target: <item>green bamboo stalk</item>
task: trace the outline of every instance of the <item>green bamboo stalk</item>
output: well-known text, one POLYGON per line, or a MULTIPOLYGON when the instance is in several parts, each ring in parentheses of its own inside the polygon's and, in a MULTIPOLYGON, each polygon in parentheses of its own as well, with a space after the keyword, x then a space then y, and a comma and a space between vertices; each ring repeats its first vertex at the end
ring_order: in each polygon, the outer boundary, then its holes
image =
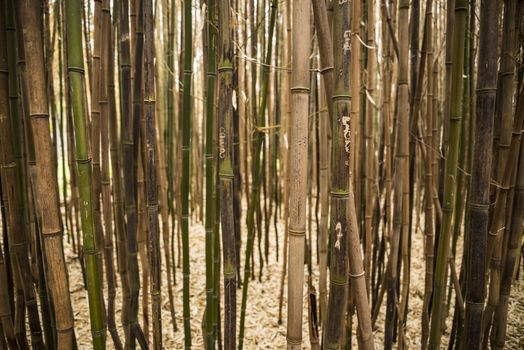
POLYGON ((261 169, 262 168, 260 155, 264 141, 263 129, 265 125, 265 112, 267 104, 267 98, 269 86, 269 66, 272 55, 273 34, 275 25, 278 2, 277 0, 271 0, 271 9, 267 47, 266 54, 262 71, 261 84, 262 88, 261 103, 258 113, 256 122, 254 140, 253 166, 252 183, 247 215, 247 227, 248 235, 246 245, 245 263, 244 270, 242 298, 241 305, 241 313, 239 329, 239 340, 238 349, 242 350, 244 338, 246 307, 247 303, 247 296, 250 274, 250 261, 253 250, 254 242, 254 216, 256 207, 259 205, 261 169))
POLYGON ((94 350, 105 349, 105 311, 103 305, 103 297, 101 285, 101 276, 99 276, 99 261, 97 257, 97 246, 93 216, 93 210, 92 173, 91 160, 88 153, 88 141, 87 130, 85 122, 87 109, 85 103, 83 54, 82 53, 82 40, 80 0, 71 0, 66 3, 66 23, 68 40, 67 44, 68 66, 68 71, 70 82, 70 89, 75 131, 75 155, 76 155, 81 205, 84 258, 86 273, 92 337, 94 350))
POLYGON ((182 220, 181 224, 182 232, 183 277, 183 306, 184 328, 184 342, 186 350, 191 348, 191 330, 190 307, 190 272, 189 249, 189 206, 190 180, 191 128, 191 91, 193 47, 192 38, 192 15, 191 0, 184 0, 184 57, 182 119, 182 141, 181 145, 182 153, 182 176, 181 185, 182 207, 182 220))
POLYGON ((456 0, 455 7, 455 19, 452 42, 452 68, 450 98, 450 108, 449 113, 446 117, 449 121, 449 148, 446 163, 446 174, 444 188, 443 215, 438 244, 435 274, 429 345, 429 349, 439 349, 441 336, 441 319, 444 313, 443 306, 446 287, 446 274, 455 202, 455 198, 457 191, 456 184, 461 128, 462 106, 461 107, 463 85, 462 78, 463 71, 465 32, 468 8, 466 0, 456 0))

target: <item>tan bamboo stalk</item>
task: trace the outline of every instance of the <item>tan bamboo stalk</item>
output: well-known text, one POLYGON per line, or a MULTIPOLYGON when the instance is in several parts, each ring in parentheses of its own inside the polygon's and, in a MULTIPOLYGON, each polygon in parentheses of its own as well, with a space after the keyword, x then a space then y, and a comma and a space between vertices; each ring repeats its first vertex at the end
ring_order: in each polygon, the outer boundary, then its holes
MULTIPOLYGON (((319 151, 320 163, 319 168, 320 194, 319 192, 321 211, 320 217, 319 240, 319 284, 320 316, 322 325, 327 317, 327 297, 328 293, 327 286, 328 240, 329 206, 329 162, 328 149, 329 145, 328 141, 329 115, 327 108, 327 103, 325 94, 320 93, 319 124, 319 151)), ((320 80, 320 92, 324 88, 322 80, 320 80)))
POLYGON ((55 312, 57 332, 57 348, 72 349, 74 341, 74 323, 69 291, 69 286, 65 261, 63 253, 62 234, 59 217, 57 175, 53 165, 53 152, 49 126, 48 99, 46 91, 42 36, 40 24, 40 8, 38 3, 26 0, 19 3, 20 18, 23 29, 25 52, 32 53, 26 57, 27 72, 31 80, 32 88, 28 90, 29 98, 29 111, 31 127, 34 140, 39 147, 35 147, 36 167, 36 193, 38 197, 40 210, 45 209, 45 215, 41 215, 40 230, 42 235, 48 267, 47 271, 50 290, 55 312))
POLYGON ((291 85, 291 111, 289 149, 289 225, 288 229, 289 245, 288 302, 287 337, 287 349, 302 349, 302 329, 304 270, 304 252, 306 233, 306 212, 308 149, 308 135, 309 125, 308 120, 309 98, 309 78, 310 32, 310 7, 307 0, 298 0, 293 4, 292 17, 292 41, 293 45, 291 53, 292 62, 291 85))
POLYGON ((283 165, 283 179, 284 227, 284 235, 283 258, 282 271, 280 283, 279 304, 278 323, 282 325, 282 313, 284 288, 287 270, 288 250, 289 200, 289 149, 288 142, 291 114, 291 96, 290 92, 291 76, 291 0, 286 0, 286 4, 283 15, 285 30, 284 40, 285 44, 284 57, 285 66, 289 68, 283 77, 283 86, 282 93, 284 121, 283 126, 284 150, 283 165))
POLYGON ((373 131, 374 119, 376 112, 375 101, 376 99, 374 94, 376 81, 377 51, 375 44, 375 2, 372 0, 368 0, 367 7, 368 18, 367 21, 367 42, 368 58, 367 62, 366 103, 365 134, 366 156, 366 170, 365 197, 366 201, 364 217, 365 223, 365 233, 364 240, 365 242, 364 267, 366 274, 366 286, 369 299, 371 286, 372 225, 373 219, 375 191, 374 190, 375 183, 374 176, 375 152, 373 131))
POLYGON ((353 175, 353 186, 356 191, 355 195, 357 214, 357 218, 360 218, 360 199, 359 190, 360 186, 357 186, 355 179, 360 179, 360 161, 359 157, 361 150, 360 140, 361 98, 361 87, 362 83, 361 74, 361 67, 362 47, 360 43, 362 6, 362 0, 351 1, 352 8, 351 13, 352 18, 351 23, 351 42, 356 44, 352 45, 351 56, 351 87, 350 85, 352 99, 351 108, 351 138, 354 142, 351 142, 351 153, 350 157, 351 165, 350 169, 353 175))
POLYGON ((320 303, 320 317, 323 324, 327 316, 327 270, 328 238, 328 217, 329 213, 328 180, 329 173, 328 142, 328 130, 329 126, 328 119, 332 114, 333 74, 333 48, 331 31, 329 26, 326 2, 322 0, 312 0, 313 8, 315 28, 317 32, 321 67, 320 70, 322 77, 320 84, 320 94, 319 123, 320 132, 319 139, 319 149, 320 163, 319 167, 320 179, 320 202, 321 208, 319 246, 320 279, 319 283, 320 303))
POLYGON ((327 102, 328 115, 332 116, 332 97, 334 84, 333 77, 333 47, 331 31, 328 21, 328 17, 326 3, 324 0, 312 0, 314 17, 314 22, 317 33, 320 59, 320 71, 324 87, 323 91, 327 102))

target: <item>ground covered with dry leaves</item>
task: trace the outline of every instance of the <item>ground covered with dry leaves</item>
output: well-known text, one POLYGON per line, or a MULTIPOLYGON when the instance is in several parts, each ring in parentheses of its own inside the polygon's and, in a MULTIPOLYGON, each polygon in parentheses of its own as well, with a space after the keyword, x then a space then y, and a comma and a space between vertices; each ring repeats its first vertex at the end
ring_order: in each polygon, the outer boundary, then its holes
MULTIPOLYGON (((255 265, 256 279, 250 281, 247 309, 245 337, 245 349, 284 349, 286 345, 286 306, 287 289, 284 290, 283 325, 278 325, 278 299, 282 269, 283 225, 281 222, 278 226, 279 235, 280 259, 276 261, 276 245, 273 226, 270 233, 272 239, 268 265, 264 266, 262 281, 258 281, 258 248, 255 242, 255 265)), ((205 307, 205 251, 204 246, 205 232, 202 224, 193 222, 190 228, 191 308, 193 349, 203 349, 203 343, 201 323, 205 307)), ((406 338, 410 348, 420 349, 421 319, 420 315, 423 301, 424 279, 423 234, 418 230, 413 234, 410 282, 409 313, 406 330, 406 338)), ((73 305, 76 331, 79 349, 90 349, 90 333, 87 298, 87 293, 83 286, 80 264, 70 246, 66 244, 66 255, 69 268, 70 288, 73 305)), ((174 287, 176 319, 178 330, 174 332, 168 305, 168 296, 164 269, 163 287, 162 291, 163 307, 162 312, 164 349, 182 349, 184 342, 182 311, 182 274, 181 267, 177 267, 177 283, 174 287)), ((507 349, 524 349, 524 277, 521 272, 520 278, 512 287, 509 312, 507 349)), ((374 333, 376 349, 382 349, 385 304, 384 300, 374 333)), ((303 349, 310 349, 306 312, 304 312, 303 329, 303 349)), ((122 301, 119 285, 117 285, 116 310, 117 325, 119 324, 122 301)), ((318 265, 314 265, 314 283, 318 292, 318 265)), ((237 323, 240 318, 240 305, 241 291, 237 295, 237 323)), ((443 346, 447 343, 448 332, 443 338, 443 346)), ((108 348, 112 348, 112 342, 108 334, 108 348)), ((243 243, 247 240, 244 226, 243 231, 243 243)), ((447 321, 450 331, 452 312, 447 321)), ((304 297, 304 311, 307 310, 307 301, 304 297)), ((120 327, 119 331, 123 340, 123 333, 120 327)), ((242 258, 245 253, 242 249, 242 258)))

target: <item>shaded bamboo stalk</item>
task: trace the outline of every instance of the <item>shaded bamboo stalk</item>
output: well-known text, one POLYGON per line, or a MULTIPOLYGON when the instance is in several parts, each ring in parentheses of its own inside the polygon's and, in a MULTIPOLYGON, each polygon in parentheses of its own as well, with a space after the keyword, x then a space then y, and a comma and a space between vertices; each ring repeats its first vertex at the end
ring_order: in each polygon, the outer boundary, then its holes
MULTIPOLYGON (((396 304, 400 298, 397 291, 399 279, 399 261, 400 243, 404 249, 405 247, 403 243, 406 238, 402 237, 408 233, 403 228, 405 217, 404 213, 408 209, 403 207, 408 203, 404 200, 404 195, 407 189, 405 187, 410 185, 404 180, 409 176, 408 157, 409 152, 408 145, 409 136, 407 130, 409 123, 408 118, 409 114, 408 77, 408 23, 409 1, 401 0, 399 3, 399 16, 398 20, 399 32, 399 54, 397 110, 398 115, 396 125, 396 137, 395 154, 394 193, 393 200, 394 206, 392 216, 392 231, 390 253, 386 272, 387 296, 386 322, 385 329, 385 349, 391 349, 397 317, 403 310, 397 310, 396 304)), ((401 322, 399 326, 402 327, 401 322)))
POLYGON ((236 277, 237 269, 234 218, 234 206, 233 202, 234 191, 233 154, 233 51, 230 23, 230 2, 226 0, 221 0, 218 4, 219 24, 218 28, 219 48, 218 83, 218 167, 220 198, 220 219, 222 231, 223 268, 224 284, 224 350, 234 350, 236 346, 236 277))
POLYGON ((206 66, 207 78, 206 116, 205 152, 205 175, 206 187, 205 192, 206 196, 205 209, 205 228, 206 234, 205 238, 206 270, 206 334, 205 336, 207 349, 213 349, 215 341, 213 331, 214 314, 216 307, 213 298, 213 278, 215 272, 213 266, 213 242, 215 218, 215 197, 213 194, 215 189, 213 139, 215 120, 214 121, 215 101, 216 69, 215 39, 216 37, 216 5, 215 0, 209 0, 208 3, 206 29, 205 39, 207 39, 207 68, 206 66))
POLYGON ((319 168, 320 178, 320 201, 321 209, 319 245, 319 253, 320 275, 319 288, 320 312, 322 323, 324 323, 327 317, 327 273, 328 251, 328 218, 329 212, 328 177, 329 172, 328 139, 329 117, 333 115, 332 106, 333 82, 333 47, 331 31, 329 26, 326 5, 325 1, 319 0, 313 0, 313 7, 314 19, 315 27, 317 32, 319 49, 322 79, 321 86, 323 87, 320 98, 319 122, 320 128, 319 142, 320 164, 319 168))
POLYGON ((111 60, 109 51, 114 48, 111 41, 112 35, 112 31, 110 5, 108 0, 104 0, 102 4, 102 19, 101 32, 102 38, 100 82, 100 100, 99 98, 101 126, 100 124, 102 161, 101 166, 101 180, 103 207, 102 211, 104 226, 104 257, 108 294, 107 317, 107 327, 112 339, 114 345, 116 349, 121 349, 122 345, 117 331, 115 317, 116 278, 114 269, 113 254, 114 249, 113 242, 113 210, 111 198, 110 166, 109 161, 109 137, 110 117, 109 113, 116 113, 116 111, 111 109, 109 90, 110 71, 109 66, 114 64, 111 60))
POLYGON ((441 324, 444 311, 444 299, 446 288, 447 264, 452 227, 455 199, 457 191, 456 184, 460 137, 461 133, 461 124, 462 110, 461 106, 463 85, 462 81, 466 22, 468 7, 466 1, 458 0, 455 3, 455 19, 452 43, 452 54, 450 104, 449 114, 445 116, 449 121, 449 149, 447 154, 443 204, 443 215, 438 242, 434 284, 434 290, 431 313, 429 349, 439 349, 441 336, 441 324))
MULTIPOLYGON (((130 299, 130 293, 126 259, 127 259, 126 233, 124 209, 123 186, 121 178, 121 162, 122 154, 120 144, 120 140, 122 136, 119 132, 116 103, 114 64, 108 64, 108 71, 109 114, 110 154, 111 160, 112 182, 114 217, 114 231, 116 235, 117 245, 117 264, 122 293, 123 306, 121 310, 121 323, 124 330, 126 342, 128 338, 129 309, 127 306, 130 299)), ((109 48, 108 53, 108 61, 114 63, 114 57, 113 50, 109 48)), ((120 6, 118 12, 115 11, 115 16, 123 16, 122 12, 123 6, 120 6)), ((115 43, 112 37, 106 44, 112 48, 115 43)), ((114 347, 118 349, 117 342, 114 347)), ((121 26, 121 20, 117 21, 121 26)), ((119 112, 123 113, 122 108, 119 112)))
POLYGON ((156 145, 156 133, 155 98, 154 36, 153 5, 152 0, 143 0, 144 22, 144 39, 145 43, 144 64, 144 106, 145 122, 146 126, 145 131, 145 150, 143 160, 145 167, 145 200, 147 212, 146 216, 147 220, 148 238, 148 252, 149 264, 151 271, 151 277, 150 281, 151 287, 153 335, 153 349, 162 349, 161 293, 161 260, 158 218, 159 214, 158 203, 157 168, 157 158, 158 151, 156 145))
POLYGON ((181 144, 182 156, 182 166, 181 193, 182 200, 181 209, 182 248, 183 262, 183 306, 184 328, 184 344, 186 349, 191 349, 190 299, 189 280, 190 276, 189 255, 189 208, 190 178, 191 127, 191 91, 193 47, 192 38, 192 9, 190 0, 183 0, 184 8, 183 18, 184 28, 184 38, 183 43, 184 47, 183 86, 182 119, 182 140, 181 144))
POLYGON ((469 223, 469 230, 466 250, 468 254, 466 276, 466 303, 464 331, 462 343, 465 348, 478 349, 481 344, 481 323, 485 294, 486 251, 488 228, 489 192, 489 185, 491 170, 491 156, 495 103, 495 95, 497 76, 497 52, 491 48, 498 42, 497 16, 492 15, 497 12, 497 2, 482 0, 480 11, 479 55, 478 67, 483 67, 477 74, 475 137, 473 155, 472 172, 469 201, 469 215, 466 219, 469 223))
POLYGON ((330 278, 330 291, 328 305, 328 315, 323 342, 326 349, 338 349, 340 345, 341 330, 345 329, 343 320, 345 307, 347 298, 348 277, 350 277, 359 320, 360 343, 363 349, 370 349, 374 347, 371 326, 371 319, 365 283, 362 255, 356 218, 355 198, 351 183, 352 179, 350 174, 352 133, 351 126, 351 86, 354 82, 353 76, 349 69, 353 57, 352 51, 355 47, 352 42, 350 8, 351 4, 347 2, 336 2, 334 6, 333 33, 335 88, 333 95, 333 114, 331 118, 333 138, 331 160, 331 218, 330 237, 331 243, 330 278), (348 272, 348 260, 350 268, 348 272))
MULTIPOLYGON (((6 1, 3 1, 0 6, 5 12, 5 17, 1 18, 0 33, 2 40, 0 47, 0 79, 1 101, 0 132, 2 133, 0 145, 2 164, 1 174, 2 178, 2 193, 8 202, 7 213, 7 227, 9 251, 14 253, 12 264, 13 275, 16 276, 18 287, 23 293, 23 301, 27 309, 29 325, 31 334, 31 345, 38 350, 44 348, 37 303, 32 283, 29 255, 29 245, 27 239, 30 235, 26 221, 27 200, 24 182, 24 168, 22 150, 22 140, 16 70, 16 45, 14 19, 6 6, 6 1)), ((19 321, 24 324, 24 317, 19 321)), ((11 3, 8 9, 11 10, 11 3)))
MULTIPOLYGON (((432 158, 431 154, 425 153, 424 166, 424 182, 425 204, 425 243, 424 247, 425 263, 425 274, 424 293, 422 315, 422 329, 421 348, 426 349, 429 336, 429 323, 430 317, 429 310, 433 284, 434 244, 434 228, 433 185, 432 158)), ((428 0, 426 4, 426 8, 424 28, 424 37, 422 47, 422 57, 426 57, 426 67, 422 66, 423 60, 420 61, 421 67, 419 74, 423 75, 426 68, 427 76, 426 125, 425 133, 427 145, 431 146, 433 143, 433 137, 437 136, 432 134, 433 122, 433 118, 438 118, 433 113, 433 107, 431 101, 434 95, 434 87, 433 80, 431 76, 431 69, 433 62, 433 4, 432 0, 428 0)))

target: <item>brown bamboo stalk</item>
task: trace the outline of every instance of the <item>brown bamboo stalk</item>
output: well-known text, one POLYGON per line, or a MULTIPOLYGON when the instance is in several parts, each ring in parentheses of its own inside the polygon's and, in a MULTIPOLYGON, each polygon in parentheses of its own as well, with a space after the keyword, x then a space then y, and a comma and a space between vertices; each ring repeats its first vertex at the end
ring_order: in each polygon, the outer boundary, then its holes
POLYGON ((57 335, 57 344, 59 348, 72 348, 74 341, 74 322, 69 292, 69 286, 65 261, 63 253, 62 234, 59 217, 57 176, 53 166, 53 152, 49 127, 48 101, 45 84, 44 58, 42 48, 42 39, 39 19, 40 15, 39 5, 31 1, 21 1, 19 5, 21 24, 23 26, 25 51, 32 53, 26 56, 27 72, 31 79, 32 89, 28 90, 29 98, 29 112, 33 136, 38 147, 35 147, 36 165, 36 192, 39 199, 39 209, 47 211, 41 217, 40 227, 47 259, 49 284, 56 317, 57 335))

